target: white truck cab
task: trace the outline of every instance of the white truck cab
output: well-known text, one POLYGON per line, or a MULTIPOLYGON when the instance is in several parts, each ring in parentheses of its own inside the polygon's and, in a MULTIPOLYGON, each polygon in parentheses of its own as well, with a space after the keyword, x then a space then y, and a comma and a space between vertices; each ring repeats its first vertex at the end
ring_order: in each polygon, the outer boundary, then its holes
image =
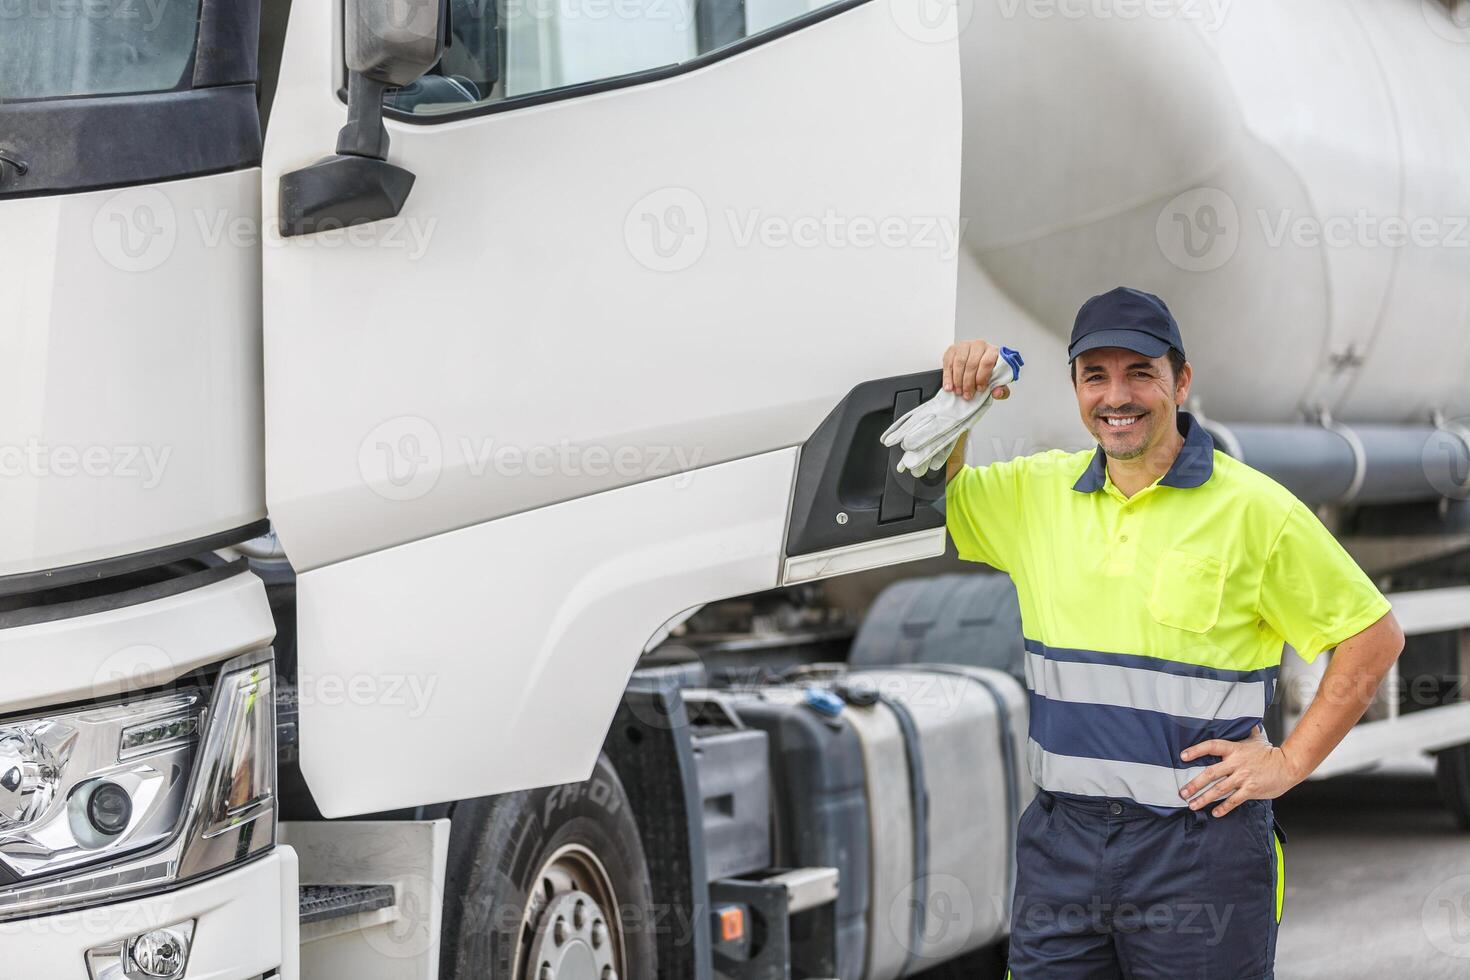
POLYGON ((704 603, 943 549, 942 514, 884 476, 889 451, 860 437, 937 384, 931 362, 953 332, 959 196, 959 71, 955 37, 924 38, 918 2, 650 4, 567 11, 479 2, 357 2, 333 4, 188 0, 163 6, 27 7, 0 35, 0 234, 4 472, 0 504, 0 939, 7 963, 31 977, 297 976, 297 946, 318 975, 342 976, 342 934, 401 929, 416 887, 433 910, 433 942, 389 962, 423 977, 435 974, 449 823, 423 808, 589 778, 638 657, 662 626, 704 603), (389 172, 391 186, 341 186, 313 166, 333 154, 366 49, 409 60, 429 51, 384 101, 378 83, 346 175, 389 172), (832 443, 807 461, 807 511, 821 510, 822 533, 791 533, 800 448, 856 386, 882 377, 832 443), (391 884, 389 906, 347 894, 352 919, 297 912, 297 878, 319 888, 391 884), (353 832, 376 854, 399 833, 404 866, 342 865, 353 832), (279 823, 292 779, 306 787, 312 821, 279 823), (277 700, 288 739, 277 775, 277 700), (387 814, 395 821, 333 824, 320 820, 387 814))

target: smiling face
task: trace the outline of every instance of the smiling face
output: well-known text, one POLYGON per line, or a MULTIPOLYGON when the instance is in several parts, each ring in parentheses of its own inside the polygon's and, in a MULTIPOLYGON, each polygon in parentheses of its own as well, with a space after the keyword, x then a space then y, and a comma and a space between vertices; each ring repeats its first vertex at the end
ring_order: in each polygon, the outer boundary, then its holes
POLYGON ((1185 362, 1176 374, 1167 354, 1152 358, 1121 348, 1099 348, 1079 355, 1073 365, 1073 378, 1082 420, 1107 455, 1118 460, 1135 459, 1163 445, 1177 431, 1176 411, 1187 397, 1192 374, 1191 366, 1185 362))

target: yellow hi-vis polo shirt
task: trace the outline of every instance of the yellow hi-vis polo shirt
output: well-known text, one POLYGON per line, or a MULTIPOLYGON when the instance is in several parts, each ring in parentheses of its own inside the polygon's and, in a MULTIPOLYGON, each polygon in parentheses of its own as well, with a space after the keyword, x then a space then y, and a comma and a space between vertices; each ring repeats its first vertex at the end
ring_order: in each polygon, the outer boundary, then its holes
POLYGON ((1308 661, 1378 621, 1391 606, 1311 511, 1279 483, 1215 449, 1211 437, 1188 412, 1179 412, 1182 450, 1167 474, 1129 499, 1112 484, 1101 447, 1092 452, 1051 451, 982 467, 965 466, 947 486, 947 526, 962 559, 983 562, 1010 574, 1018 590, 1026 651, 1025 675, 1030 696, 1029 763, 1036 784, 1054 793, 1127 799, 1166 811, 1187 805, 1177 792, 1216 756, 1182 763, 1180 751, 1207 738, 1245 739, 1271 702, 1285 642, 1308 661))

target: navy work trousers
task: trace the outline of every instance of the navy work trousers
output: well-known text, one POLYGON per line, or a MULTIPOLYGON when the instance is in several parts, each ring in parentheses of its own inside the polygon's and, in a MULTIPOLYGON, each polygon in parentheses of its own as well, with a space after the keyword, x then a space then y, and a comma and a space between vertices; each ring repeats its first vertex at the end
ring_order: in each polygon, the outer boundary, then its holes
POLYGON ((1222 817, 1211 816, 1212 806, 1163 815, 1125 799, 1085 798, 1039 792, 1020 819, 1017 836, 1017 880, 1012 915, 1009 975, 1013 980, 1262 980, 1272 979, 1280 906, 1283 834, 1274 818, 1270 801, 1250 800, 1222 817))

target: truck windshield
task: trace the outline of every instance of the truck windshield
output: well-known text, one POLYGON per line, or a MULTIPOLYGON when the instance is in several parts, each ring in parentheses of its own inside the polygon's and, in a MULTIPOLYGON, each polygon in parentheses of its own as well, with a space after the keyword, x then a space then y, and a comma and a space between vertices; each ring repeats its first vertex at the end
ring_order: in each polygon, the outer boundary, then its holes
POLYGON ((193 55, 201 0, 0 0, 0 102, 165 91, 179 88, 193 55))

